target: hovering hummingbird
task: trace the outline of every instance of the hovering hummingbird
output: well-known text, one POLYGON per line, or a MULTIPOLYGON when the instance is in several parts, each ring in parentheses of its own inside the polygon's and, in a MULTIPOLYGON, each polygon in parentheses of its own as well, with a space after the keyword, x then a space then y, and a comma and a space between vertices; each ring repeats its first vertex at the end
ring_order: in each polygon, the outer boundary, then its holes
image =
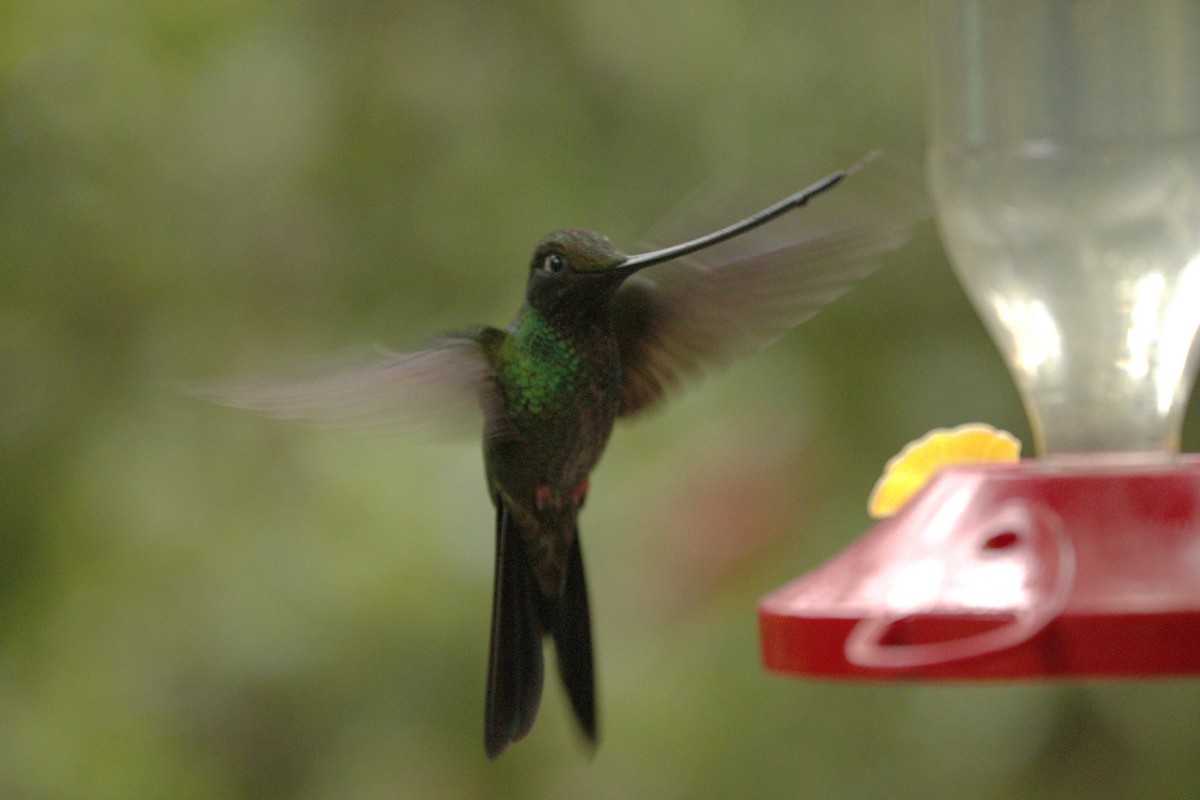
POLYGON ((657 404, 670 389, 703 368, 755 350, 807 319, 874 269, 864 258, 898 247, 922 212, 853 221, 774 251, 745 253, 726 263, 708 263, 693 254, 762 226, 834 187, 864 162, 840 170, 737 223, 682 244, 632 256, 622 253, 603 235, 580 229, 559 230, 544 237, 532 252, 524 304, 507 328, 480 326, 443 336, 424 348, 402 354, 378 350, 368 360, 354 364, 318 362, 273 376, 186 389, 198 397, 276 417, 338 427, 380 427, 470 401, 482 409, 486 486, 496 513, 495 574, 483 741, 491 759, 528 733, 538 712, 543 685, 543 639, 552 638, 562 682, 582 732, 594 743, 597 734, 592 636, 578 518, 589 492, 589 478, 617 421, 657 404))

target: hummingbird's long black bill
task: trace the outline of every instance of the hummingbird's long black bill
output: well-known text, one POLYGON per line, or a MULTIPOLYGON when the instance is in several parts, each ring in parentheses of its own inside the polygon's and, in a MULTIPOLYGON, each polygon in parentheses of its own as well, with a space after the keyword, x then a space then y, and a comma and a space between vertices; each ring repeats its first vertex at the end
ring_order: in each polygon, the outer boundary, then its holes
POLYGON ((834 172, 817 182, 740 221, 719 230, 677 245, 629 257, 611 271, 624 274, 629 274, 646 267, 672 260, 726 241, 767 223, 794 209, 804 206, 813 198, 835 186, 848 176, 856 172, 879 156, 879 151, 872 151, 856 163, 844 169, 834 172))

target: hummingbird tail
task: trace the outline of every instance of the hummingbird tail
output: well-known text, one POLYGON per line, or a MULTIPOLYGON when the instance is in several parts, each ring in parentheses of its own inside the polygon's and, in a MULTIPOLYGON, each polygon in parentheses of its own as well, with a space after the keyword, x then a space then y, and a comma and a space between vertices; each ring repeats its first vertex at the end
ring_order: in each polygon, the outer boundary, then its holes
POLYGON ((544 676, 542 637, 548 635, 553 637, 561 679, 582 732, 593 743, 596 737, 593 654, 589 605, 578 532, 570 531, 571 548, 567 563, 563 592, 557 599, 543 596, 528 559, 522 533, 514 516, 497 496, 497 552, 485 714, 485 749, 489 758, 497 758, 508 746, 524 737, 532 727, 539 708, 544 676))
POLYGON ((497 498, 497 543, 491 635, 485 709, 485 749, 489 758, 495 759, 512 743, 524 737, 533 725, 539 707, 543 683, 542 622, 543 614, 539 594, 516 522, 501 500, 497 498))
POLYGON ((597 736, 595 702, 593 652, 588 597, 579 536, 576 530, 568 562, 564 591, 559 603, 551 632, 554 639, 560 676, 581 729, 592 744, 597 736))

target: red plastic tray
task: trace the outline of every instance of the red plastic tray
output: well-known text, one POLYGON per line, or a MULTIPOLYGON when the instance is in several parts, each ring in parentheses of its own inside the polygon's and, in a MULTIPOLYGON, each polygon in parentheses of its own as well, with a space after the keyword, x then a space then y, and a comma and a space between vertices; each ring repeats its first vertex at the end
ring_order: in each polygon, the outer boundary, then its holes
POLYGON ((1065 462, 1028 460, 1015 464, 947 468, 895 516, 879 523, 833 560, 764 598, 758 610, 764 666, 777 672, 828 678, 960 680, 1082 676, 1150 676, 1200 673, 1200 459, 1191 455, 1157 463, 1089 465, 1080 460, 1065 462))

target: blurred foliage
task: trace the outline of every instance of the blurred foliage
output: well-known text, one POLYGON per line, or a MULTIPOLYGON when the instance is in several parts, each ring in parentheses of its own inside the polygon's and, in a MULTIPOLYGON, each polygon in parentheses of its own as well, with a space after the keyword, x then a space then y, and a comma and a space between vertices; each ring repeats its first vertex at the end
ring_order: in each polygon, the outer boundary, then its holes
POLYGON ((160 388, 162 379, 222 374, 284 357, 375 341, 401 343, 473 320, 502 324, 518 308, 528 250, 543 232, 568 225, 597 228, 628 245, 691 190, 717 173, 750 184, 774 173, 805 183, 875 147, 918 166, 923 148, 921 19, 917 0, 864 3, 639 3, 617 0, 514 4, 291 0, 168 4, 136 0, 10 0, 0 10, 0 798, 962 797, 1011 798, 1192 797, 1200 780, 1200 688, 1190 682, 982 687, 835 685, 766 676, 757 659, 756 598, 837 551, 868 525, 864 502, 881 465, 904 442, 933 427, 980 419, 1030 437, 1005 369, 955 282, 929 225, 875 277, 798 332, 613 437, 584 518, 598 639, 603 745, 589 758, 553 685, 533 734, 493 765, 482 756, 481 719, 492 557, 491 515, 476 444, 432 447, 290 427, 188 401, 160 388))

